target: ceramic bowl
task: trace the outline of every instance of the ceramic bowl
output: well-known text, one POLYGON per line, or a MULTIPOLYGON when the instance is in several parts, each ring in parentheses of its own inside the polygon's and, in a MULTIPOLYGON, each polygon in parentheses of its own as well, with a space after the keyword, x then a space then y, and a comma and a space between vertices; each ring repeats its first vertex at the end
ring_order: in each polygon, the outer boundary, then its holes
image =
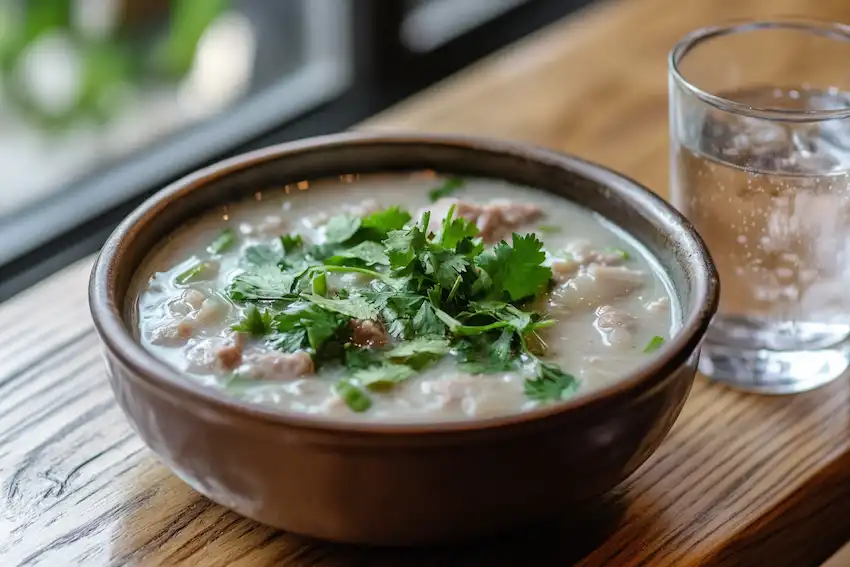
POLYGON ((212 500, 260 522, 292 532, 335 541, 392 545, 433 544, 495 533, 568 511, 618 485, 648 458, 668 433, 686 398, 694 379, 700 342, 717 307, 719 289, 716 271, 702 242, 690 224, 667 203, 637 183, 603 167, 564 154, 519 143, 476 138, 423 135, 342 134, 294 142, 253 152, 210 166, 161 190, 126 218, 108 239, 93 269, 90 286, 91 312, 104 349, 110 383, 120 407, 148 446, 186 483, 212 500), (543 189, 595 211, 626 230, 656 256, 674 284, 683 311, 682 329, 654 356, 615 384, 568 401, 511 416, 449 423, 407 424, 353 423, 277 411, 243 402, 193 381, 151 355, 136 340, 124 313, 129 281, 147 253, 184 222, 217 205, 246 196, 260 188, 351 173, 427 171, 496 178, 543 189))

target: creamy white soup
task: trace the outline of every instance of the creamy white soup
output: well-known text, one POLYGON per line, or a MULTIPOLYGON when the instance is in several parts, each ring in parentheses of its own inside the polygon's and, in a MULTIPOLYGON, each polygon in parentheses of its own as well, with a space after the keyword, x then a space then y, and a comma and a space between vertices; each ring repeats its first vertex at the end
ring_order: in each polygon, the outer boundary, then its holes
POLYGON ((680 313, 669 281, 655 259, 645 249, 599 215, 545 192, 489 179, 419 176, 346 176, 257 192, 251 200, 222 206, 180 228, 152 252, 136 274, 128 298, 128 315, 144 347, 191 379, 244 400, 302 414, 317 414, 339 419, 397 422, 454 420, 508 415, 557 402, 612 384, 646 362, 679 327, 680 313))

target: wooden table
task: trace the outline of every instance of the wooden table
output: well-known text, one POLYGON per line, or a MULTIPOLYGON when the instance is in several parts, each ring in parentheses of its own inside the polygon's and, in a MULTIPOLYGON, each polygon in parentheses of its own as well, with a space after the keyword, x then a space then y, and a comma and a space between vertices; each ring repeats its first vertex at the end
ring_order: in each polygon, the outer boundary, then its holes
MULTIPOLYGON (((625 565, 760 565, 801 567, 820 564, 850 536, 850 383, 845 379, 805 395, 772 398, 741 394, 698 380, 674 430, 655 455, 601 507, 614 513, 612 523, 579 533, 559 531, 557 526, 538 533, 443 550, 382 550, 350 548, 309 541, 256 524, 204 499, 163 468, 133 432, 112 400, 88 313, 85 286, 92 259, 84 260, 0 307, 0 565, 185 565, 294 566, 568 565, 581 557, 582 566, 625 565)), ((563 21, 368 122, 364 127, 452 131, 517 138, 575 153, 623 171, 663 193, 668 176, 665 54, 676 39, 688 30, 726 18, 800 12, 840 21, 850 19, 850 3, 840 0, 748 0, 625 0, 602 4, 563 21)))

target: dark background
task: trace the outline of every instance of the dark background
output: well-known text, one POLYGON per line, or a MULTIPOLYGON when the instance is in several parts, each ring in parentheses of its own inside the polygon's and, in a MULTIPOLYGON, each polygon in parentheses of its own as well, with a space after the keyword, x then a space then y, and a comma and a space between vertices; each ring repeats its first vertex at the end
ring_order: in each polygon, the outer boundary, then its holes
MULTIPOLYGON (((116 224, 146 197, 171 181, 211 162, 252 149, 284 141, 343 130, 499 49, 592 2, 586 0, 234 0, 196 0, 222 3, 239 14, 240 22, 249 22, 255 42, 253 65, 244 94, 206 117, 182 124, 178 120, 164 121, 175 128, 119 156, 97 161, 80 174, 55 183, 17 208, 0 209, 0 302, 8 298, 72 262, 98 250, 116 224)), ((138 53, 160 53, 146 41, 169 25, 168 1, 129 4, 140 10, 122 32, 142 46, 138 53)), ((26 107, 14 103, 0 98, 5 113, 16 118, 26 107)), ((7 178, 0 191, 13 191, 20 186, 7 178)), ((65 124, 45 126, 37 121, 33 128, 69 128, 65 124)), ((54 156, 45 152, 43 165, 50 168, 54 156)), ((173 68, 183 60, 176 56, 166 60, 173 68)), ((8 76, 14 76, 14 69, 6 64, 8 76)), ((18 174, 27 180, 26 168, 18 174)), ((178 46, 171 53, 183 53, 178 46)))

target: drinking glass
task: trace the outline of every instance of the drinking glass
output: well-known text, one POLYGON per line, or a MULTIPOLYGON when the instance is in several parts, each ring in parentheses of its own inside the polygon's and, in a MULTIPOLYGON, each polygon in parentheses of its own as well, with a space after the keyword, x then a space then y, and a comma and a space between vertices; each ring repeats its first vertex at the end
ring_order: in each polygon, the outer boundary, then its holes
POLYGON ((720 309, 706 337, 699 369, 710 378, 744 389, 770 393, 792 393, 814 388, 840 376, 850 365, 850 87, 850 26, 798 20, 737 22, 695 31, 681 40, 669 54, 669 80, 672 201, 702 235, 719 270, 722 287, 720 309))

